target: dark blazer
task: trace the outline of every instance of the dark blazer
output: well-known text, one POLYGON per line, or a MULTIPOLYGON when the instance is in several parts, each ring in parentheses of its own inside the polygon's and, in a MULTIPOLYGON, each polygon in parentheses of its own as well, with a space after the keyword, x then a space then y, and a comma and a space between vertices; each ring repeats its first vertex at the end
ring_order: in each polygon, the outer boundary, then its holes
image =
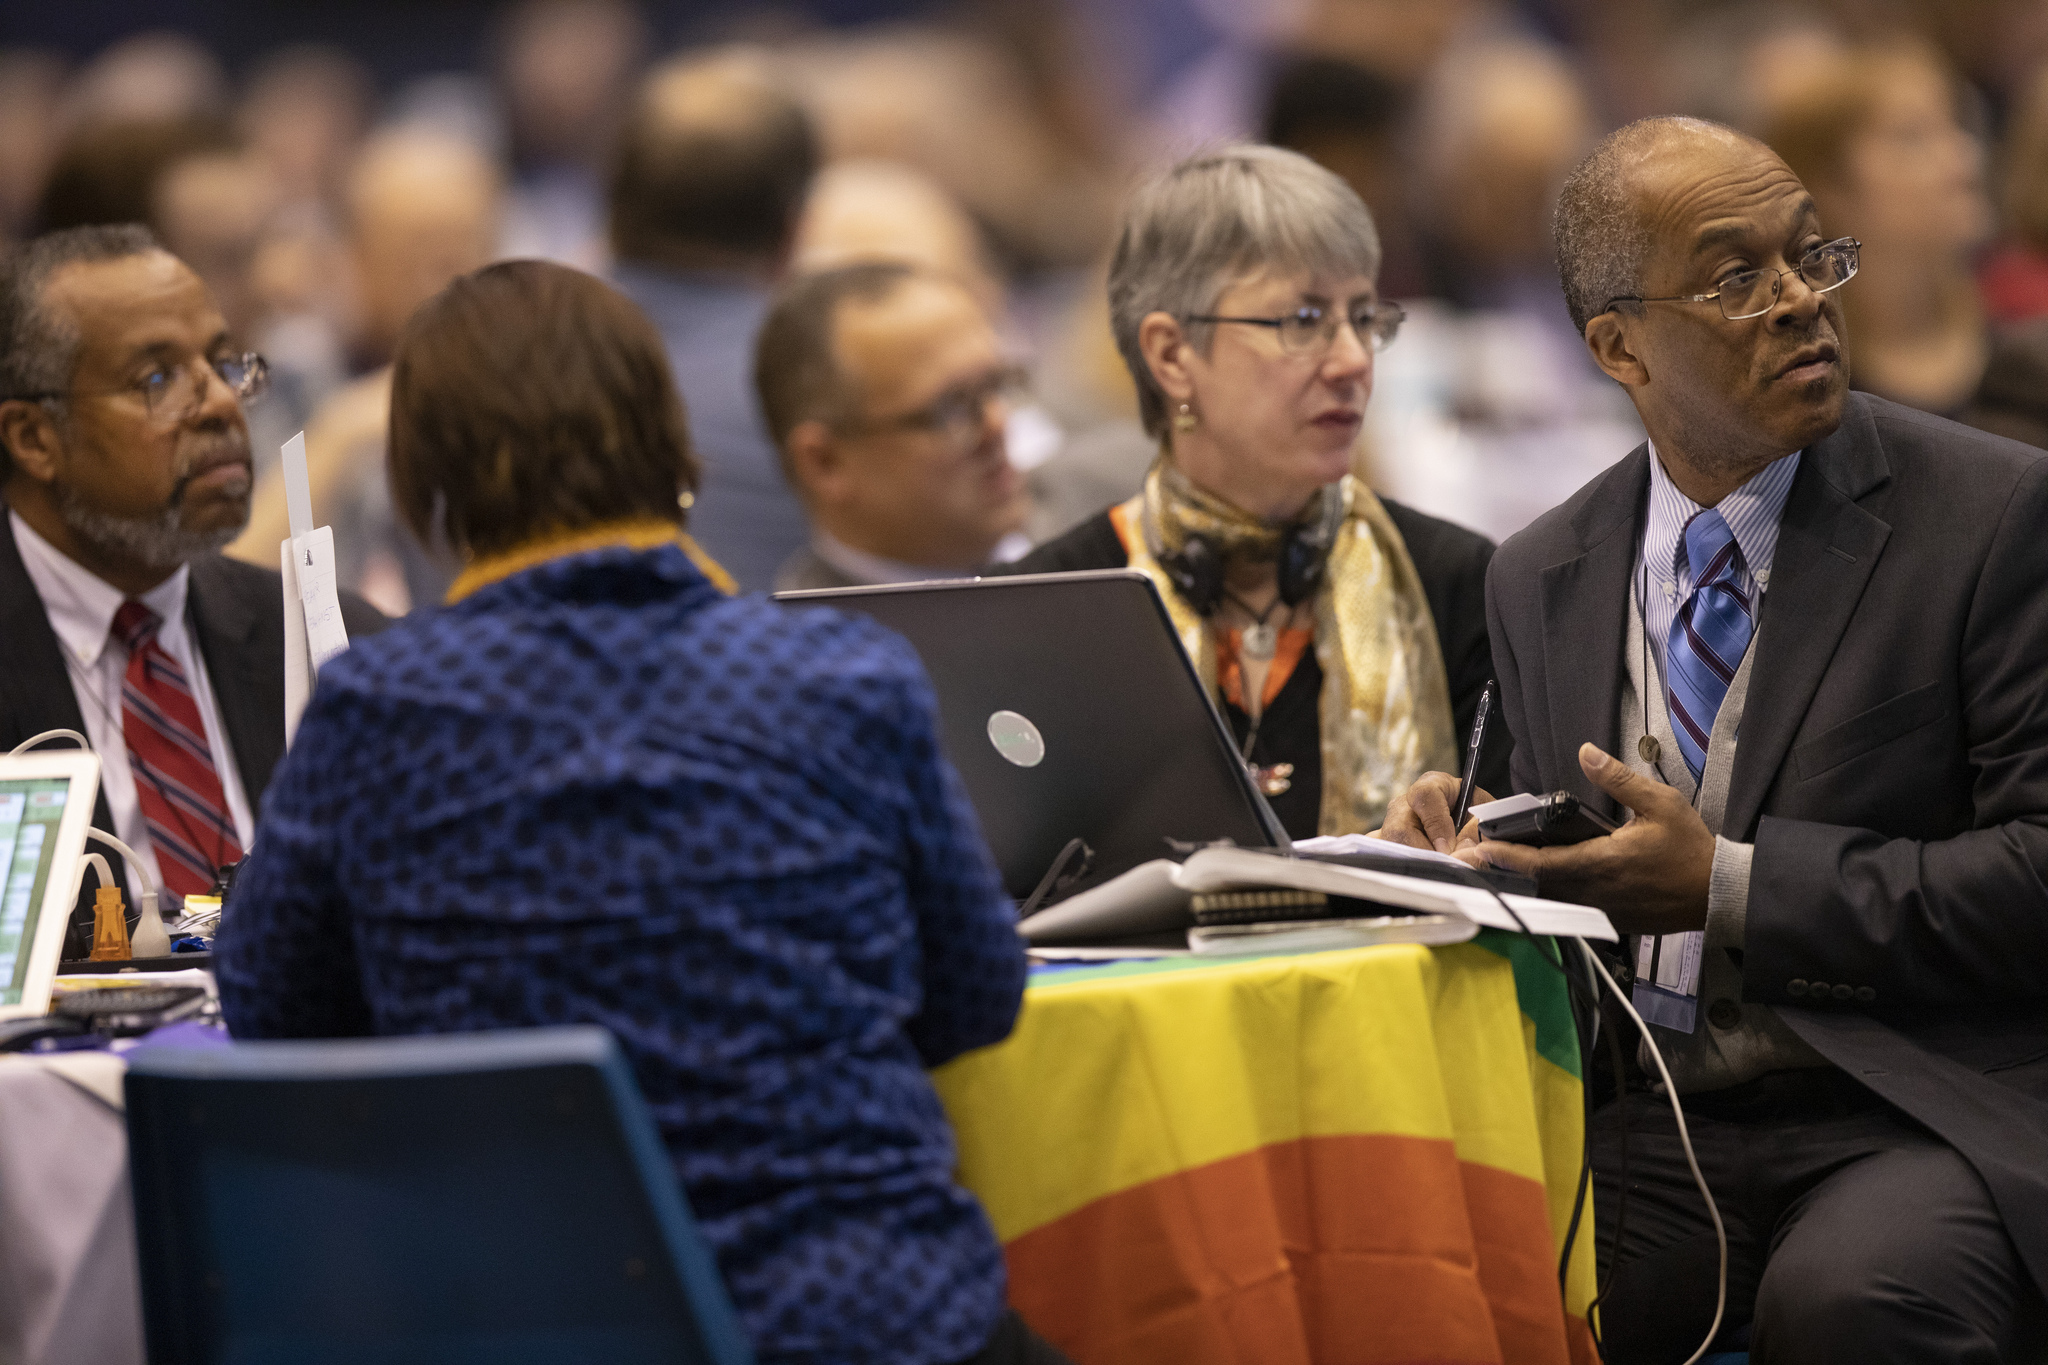
MULTIPOLYGON (((1807 451, 1788 497, 1762 615, 1723 833, 1756 846, 1741 966, 1744 999, 1771 1004, 1820 1053, 1950 1142, 1986 1179, 2035 1278, 2048 1289, 2048 1069, 2021 1065, 2048 1055, 2048 454, 1863 394, 1850 394, 1840 428, 1807 451), (1829 983, 1824 1005, 1807 987, 1829 983)), ((1581 774, 1575 750, 1588 739, 1615 754, 1629 584, 1643 527, 1649 472, 1645 445, 1505 544, 1494 558, 1488 584, 1489 619, 1505 717, 1514 735, 1513 790, 1567 789, 1612 816, 1616 805, 1581 774)))
MULTIPOLYGON (((1485 612, 1485 579, 1495 545, 1483 535, 1382 498, 1383 504, 1415 563, 1444 656, 1459 762, 1463 763, 1465 742, 1485 684, 1494 677, 1485 612)), ((1061 572, 1126 567, 1129 558, 1106 510, 1038 547, 1019 560, 983 571, 990 574, 1061 572)), ((1493 724, 1480 764, 1480 783, 1491 791, 1502 786, 1508 776, 1506 735, 1493 724)))
POLYGON ((806 545, 793 552, 777 570, 773 584, 773 592, 811 590, 864 586, 862 582, 848 575, 819 556, 810 546, 806 545))
MULTIPOLYGON (((255 810, 284 751, 284 648, 281 575, 218 554, 192 561, 187 601, 188 621, 201 652, 251 809, 255 810)), ((20 555, 5 508, 0 508, 0 642, 4 642, 5 667, 0 667, 0 753, 53 727, 86 731, 58 641, 20 555)), ((354 594, 342 593, 344 625, 352 638, 382 630, 390 621, 354 594)), ((65 955, 82 956, 79 934, 89 949, 92 924, 90 895, 82 892, 65 955)), ((93 824, 111 832, 113 824, 106 797, 98 796, 93 824)), ((121 858, 102 847, 117 877, 125 876, 121 858)))

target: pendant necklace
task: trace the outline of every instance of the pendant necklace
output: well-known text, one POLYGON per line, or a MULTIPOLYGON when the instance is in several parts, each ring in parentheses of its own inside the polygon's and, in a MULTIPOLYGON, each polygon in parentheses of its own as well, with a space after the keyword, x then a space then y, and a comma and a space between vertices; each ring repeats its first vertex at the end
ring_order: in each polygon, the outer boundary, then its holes
POLYGON ((1240 646, 1246 656, 1259 661, 1270 660, 1274 655, 1277 644, 1278 629, 1271 623, 1271 617, 1285 604, 1278 595, 1263 613, 1255 611, 1237 594, 1226 590, 1225 596, 1254 620, 1240 631, 1240 646))
MULTIPOLYGON (((1294 767, 1292 763, 1254 764, 1251 759, 1263 719, 1263 706, 1255 706, 1256 699, 1247 690, 1246 701, 1250 725, 1242 748, 1241 757, 1255 784, 1264 796, 1275 798, 1291 789, 1294 767)), ((1256 612, 1239 596, 1226 590, 1225 595, 1248 616, 1253 618, 1253 623, 1240 631, 1240 650, 1246 658, 1263 663, 1271 660, 1276 650, 1278 630, 1272 623, 1273 616, 1285 604, 1278 595, 1263 613, 1256 612)))

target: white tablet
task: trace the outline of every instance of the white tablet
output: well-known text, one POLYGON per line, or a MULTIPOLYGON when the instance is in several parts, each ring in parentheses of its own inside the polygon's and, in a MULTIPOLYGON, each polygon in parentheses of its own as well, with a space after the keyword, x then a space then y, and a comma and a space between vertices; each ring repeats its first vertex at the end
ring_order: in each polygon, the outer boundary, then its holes
POLYGON ((78 749, 0 756, 0 991, 0 1021, 47 1013, 63 941, 77 895, 79 865, 97 797, 100 766, 98 755, 78 749))

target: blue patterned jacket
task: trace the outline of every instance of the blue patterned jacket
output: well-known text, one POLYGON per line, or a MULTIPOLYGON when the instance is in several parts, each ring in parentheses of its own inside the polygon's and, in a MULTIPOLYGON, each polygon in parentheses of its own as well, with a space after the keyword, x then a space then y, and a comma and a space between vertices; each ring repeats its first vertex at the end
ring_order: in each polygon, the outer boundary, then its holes
POLYGON ((577 1022, 603 1024, 620 1038, 763 1361, 939 1363, 978 1351, 1002 1313, 1006 1280, 1000 1249, 978 1203, 955 1183, 951 1130, 924 1068, 1006 1036, 1017 1013, 1026 970, 1010 907, 958 777, 939 752, 931 688, 909 646, 868 620, 722 595, 673 547, 588 551, 529 569, 356 645, 324 668, 293 748, 264 799, 257 837, 216 947, 222 1006, 237 1037, 313 1037, 444 1032, 577 1022))

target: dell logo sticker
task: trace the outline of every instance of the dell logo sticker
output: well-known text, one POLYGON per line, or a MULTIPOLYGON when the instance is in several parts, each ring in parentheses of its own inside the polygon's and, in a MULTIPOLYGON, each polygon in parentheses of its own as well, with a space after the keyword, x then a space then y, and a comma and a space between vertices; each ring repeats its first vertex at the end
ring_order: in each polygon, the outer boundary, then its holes
POLYGON ((1020 767, 1035 767, 1045 757, 1045 745, 1041 733, 1029 719, 1013 710, 998 710, 990 715, 986 728, 991 744, 1004 759, 1020 767))

